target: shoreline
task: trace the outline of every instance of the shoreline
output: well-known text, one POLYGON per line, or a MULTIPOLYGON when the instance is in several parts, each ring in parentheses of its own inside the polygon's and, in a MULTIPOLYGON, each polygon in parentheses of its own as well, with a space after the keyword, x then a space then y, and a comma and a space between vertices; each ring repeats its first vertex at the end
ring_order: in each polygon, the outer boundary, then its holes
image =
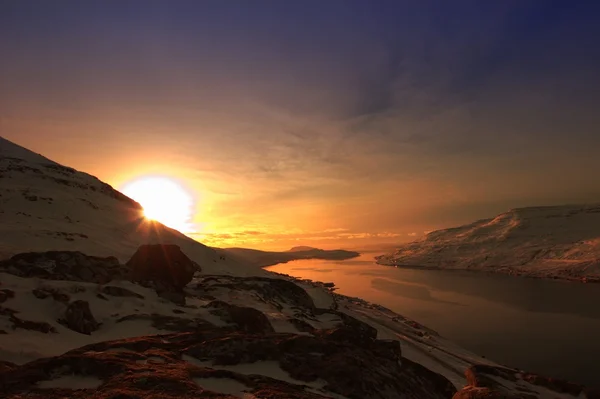
MULTIPOLYGON (((394 333, 392 339, 396 339, 405 344, 408 350, 418 352, 422 358, 429 358, 435 367, 441 366, 445 371, 443 375, 447 378, 452 377, 458 379, 463 377, 456 371, 468 369, 472 365, 489 364, 515 370, 523 374, 540 373, 541 371, 530 371, 513 366, 508 362, 496 362, 493 357, 476 353, 441 334, 424 324, 405 316, 377 303, 355 296, 340 294, 335 292, 338 288, 334 280, 323 280, 317 275, 315 279, 298 277, 285 273, 266 270, 276 276, 287 279, 299 284, 317 287, 330 292, 340 306, 344 306, 345 310, 357 318, 357 310, 360 310, 361 319, 379 330, 384 330, 384 337, 388 338, 389 333, 394 333), (416 325, 407 336, 406 325, 411 326, 412 322, 416 325), (455 361, 461 363, 461 367, 457 369, 455 361), (401 326, 401 331, 394 328, 401 326), (389 317, 393 314, 399 317, 389 317)), ((550 278, 538 276, 518 275, 487 270, 449 269, 430 267, 407 266, 396 266, 402 268, 421 270, 450 271, 465 271, 481 273, 490 276, 524 277, 542 280, 552 280, 565 283, 580 282, 580 280, 571 280, 564 278, 550 278)), ((564 375, 557 375, 547 378, 568 381, 578 381, 575 379, 570 379, 564 375)), ((597 386, 580 381, 576 383, 589 388, 597 386)), ((373 260, 379 266, 391 266, 378 263, 373 260)), ((436 368, 436 373, 442 370, 436 368)), ((542 377, 546 374, 536 374, 542 377)))
POLYGON ((429 270, 455 272, 455 271, 466 272, 490 275, 500 275, 512 277, 528 278, 533 279, 558 281, 571 283, 590 284, 600 284, 600 277, 590 276, 566 276, 553 274, 545 275, 541 275, 533 274, 512 269, 478 269, 456 268, 446 268, 438 266, 420 266, 408 264, 397 264, 381 263, 374 257, 374 263, 381 266, 407 269, 422 270, 429 270))

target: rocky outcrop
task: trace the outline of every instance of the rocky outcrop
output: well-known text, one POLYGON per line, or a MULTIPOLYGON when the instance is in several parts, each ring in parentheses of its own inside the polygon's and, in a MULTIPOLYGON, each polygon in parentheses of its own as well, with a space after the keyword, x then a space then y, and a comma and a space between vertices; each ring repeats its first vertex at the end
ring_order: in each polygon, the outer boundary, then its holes
POLYGON ((281 308, 282 304, 312 312, 316 307, 310 295, 302 288, 293 282, 282 279, 261 277, 246 277, 224 276, 204 276, 196 281, 191 287, 195 292, 200 294, 209 295, 213 292, 223 290, 247 292, 255 294, 264 301, 281 308))
POLYGON ((22 277, 33 277, 52 280, 67 280, 105 284, 112 280, 125 278, 128 272, 126 268, 120 265, 116 257, 101 257, 89 256, 77 251, 49 251, 47 252, 34 252, 17 254, 7 260, 0 261, 0 272, 8 273, 22 277))
POLYGON ((455 394, 453 399, 529 399, 571 396, 575 398, 600 399, 600 390, 588 389, 576 384, 557 379, 545 377, 535 374, 508 368, 486 365, 475 365, 466 370, 466 374, 468 385, 455 394))
POLYGON ((195 272, 200 270, 199 266, 186 256, 177 245, 161 244, 143 245, 138 248, 126 265, 130 268, 132 281, 140 282, 149 281, 160 285, 166 290, 181 290, 191 281, 195 272))
POLYGON ((130 398, 153 397, 159 398, 206 397, 223 398, 240 397, 245 393, 261 398, 324 399, 336 393, 350 399, 433 398, 450 398, 455 391, 451 383, 440 376, 424 368, 416 367, 396 352, 384 357, 372 349, 378 345, 376 340, 363 347, 357 347, 343 340, 336 339, 337 333, 329 332, 312 337, 281 333, 247 334, 206 326, 192 332, 133 338, 89 345, 57 357, 42 359, 21 366, 11 367, 0 374, 0 383, 6 398, 16 398, 26 393, 32 398, 130 398), (66 376, 97 381, 93 389, 44 388, 44 381, 59 381, 66 376), (265 361, 270 363, 269 369, 289 375, 285 382, 261 368, 265 361), (243 365, 250 370, 255 366, 256 374, 238 373, 233 365, 243 365), (230 386, 240 387, 238 394, 232 393, 230 386))
POLYGON ((206 306, 213 309, 211 313, 218 316, 223 320, 234 324, 241 331, 249 333, 264 333, 275 332, 267 317, 261 312, 253 308, 231 305, 222 301, 213 301, 206 306))
POLYGON ((67 307, 64 317, 60 322, 70 329, 77 332, 88 335, 97 330, 100 325, 95 319, 90 309, 88 302, 81 300, 77 300, 70 303, 67 307))

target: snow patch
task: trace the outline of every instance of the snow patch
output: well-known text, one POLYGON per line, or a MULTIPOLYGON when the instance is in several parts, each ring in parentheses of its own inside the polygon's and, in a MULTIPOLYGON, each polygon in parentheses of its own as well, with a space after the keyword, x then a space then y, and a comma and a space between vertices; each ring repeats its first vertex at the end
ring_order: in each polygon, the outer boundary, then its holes
POLYGON ((207 390, 224 394, 232 395, 241 398, 245 398, 249 399, 249 397, 244 395, 246 390, 250 388, 236 380, 229 378, 194 378, 193 381, 202 388, 207 390))

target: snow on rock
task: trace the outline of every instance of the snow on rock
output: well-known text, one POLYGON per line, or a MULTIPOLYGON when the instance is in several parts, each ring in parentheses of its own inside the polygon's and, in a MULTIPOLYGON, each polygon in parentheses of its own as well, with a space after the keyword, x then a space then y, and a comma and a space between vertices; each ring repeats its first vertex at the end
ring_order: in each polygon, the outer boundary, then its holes
POLYGON ((547 277, 587 281, 600 281, 600 204, 519 208, 511 210, 492 219, 481 220, 464 226, 430 232, 423 239, 400 246, 394 253, 377 257, 378 263, 393 266, 479 270, 537 277, 547 277))

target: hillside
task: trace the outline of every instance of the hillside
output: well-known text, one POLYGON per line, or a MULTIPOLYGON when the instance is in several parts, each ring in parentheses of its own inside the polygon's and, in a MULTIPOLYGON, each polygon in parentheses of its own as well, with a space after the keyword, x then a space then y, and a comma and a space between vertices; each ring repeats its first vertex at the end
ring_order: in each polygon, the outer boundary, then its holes
POLYGON ((536 277, 545 277, 591 281, 600 279, 600 204, 574 205, 518 208, 489 219, 480 220, 468 225, 430 232, 423 239, 399 246, 394 253, 378 257, 378 263, 385 265, 490 271, 536 277))
MULTIPOLYGON (((182 234, 159 223, 146 220, 139 204, 91 175, 58 164, 0 137, 0 237, 0 259, 22 252, 59 250, 75 250, 96 256, 115 256, 124 263, 141 244, 156 243, 170 243, 178 245, 195 261, 206 269, 221 273, 231 273, 233 268, 238 273, 244 273, 244 268, 232 260, 224 259, 214 250, 182 234)), ((258 272, 247 270, 253 274, 258 272)))
POLYGON ((309 247, 295 247, 290 250, 282 252, 274 251, 263 251, 251 249, 237 248, 215 249, 232 259, 233 259, 253 265, 257 267, 264 267, 296 260, 307 259, 340 260, 349 259, 361 255, 357 252, 342 250, 326 250, 309 247))

